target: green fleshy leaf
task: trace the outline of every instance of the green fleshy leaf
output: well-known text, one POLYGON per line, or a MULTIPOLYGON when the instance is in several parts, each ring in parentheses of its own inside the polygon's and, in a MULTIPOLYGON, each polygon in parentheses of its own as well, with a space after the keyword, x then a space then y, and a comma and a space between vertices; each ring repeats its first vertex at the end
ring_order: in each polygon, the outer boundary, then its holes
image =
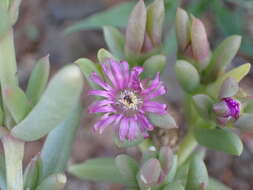
POLYGON ((116 166, 114 159, 110 158, 99 158, 95 159, 92 159, 88 160, 83 163, 70 166, 69 171, 72 175, 76 176, 81 179, 88 180, 99 181, 111 183, 122 184, 127 184, 127 183, 126 179, 122 178, 122 177, 119 171, 116 166))
POLYGON ((5 35, 5 37, 0 39, 0 76, 1 86, 3 87, 8 85, 9 86, 17 86, 18 84, 18 80, 16 75, 17 71, 16 59, 15 52, 14 44, 13 39, 13 33, 14 32, 10 31, 5 35))
POLYGON ((73 25, 67 28, 63 33, 68 34, 82 30, 93 29, 98 29, 105 25, 110 25, 115 26, 122 27, 126 26, 128 19, 128 17, 135 3, 136 2, 125 2, 127 3, 122 3, 116 6, 102 12, 92 15, 81 21, 80 21, 73 25))
POLYGON ((225 39, 215 50, 211 59, 210 63, 206 69, 203 76, 208 80, 210 79, 208 78, 215 79, 221 69, 222 72, 226 66, 229 65, 239 49, 241 42, 241 37, 237 35, 233 35, 225 39))
POLYGON ((11 3, 9 8, 9 12, 12 24, 15 24, 18 18, 19 14, 19 8, 22 0, 11 0, 11 3))
POLYGON ((104 26, 103 29, 104 38, 109 49, 112 53, 112 54, 117 56, 118 57, 122 59, 124 58, 124 48, 125 40, 123 35, 117 28, 110 26, 104 26))
POLYGON ((50 67, 49 62, 49 56, 45 56, 47 57, 44 57, 37 62, 30 76, 26 92, 28 98, 30 102, 34 105, 38 102, 46 87, 48 80, 50 67))
POLYGON ((233 97, 239 90, 239 85, 235 79, 231 77, 228 77, 223 83, 220 90, 219 96, 221 99, 227 97, 233 97))
POLYGON ((155 77, 158 72, 162 72, 164 69, 167 62, 166 61, 166 56, 162 55, 156 55, 152 56, 145 61, 143 65, 144 69, 144 73, 143 73, 146 78, 151 78, 151 79, 155 77))
POLYGON ((5 86, 7 87, 3 88, 4 100, 6 106, 14 119, 16 123, 18 123, 23 120, 30 110, 31 106, 25 94, 19 87, 13 86, 5 86))
POLYGON ((62 190, 64 187, 67 181, 67 179, 65 175, 60 173, 56 174, 54 174, 48 177, 44 180, 43 179, 42 183, 37 186, 36 190, 62 190))
POLYGON ((6 172, 5 163, 5 159, 3 154, 0 154, 0 186, 1 190, 7 190, 6 179, 6 172))
POLYGON ((189 171, 187 181, 186 189, 189 190, 202 190, 206 188, 208 184, 208 174, 207 169, 203 160, 202 156, 203 155, 198 153, 198 154, 193 155, 190 162, 189 171))
POLYGON ((184 186, 181 184, 177 182, 172 182, 174 183, 171 183, 165 186, 162 190, 185 190, 184 186))
POLYGON ((0 37, 2 38, 5 33, 6 35, 7 31, 9 31, 11 28, 11 24, 9 15, 7 10, 4 10, 6 9, 2 7, 5 5, 1 5, 1 4, 5 2, 1 2, 4 0, 1 0, 1 1, 0 8, 0 19, 1 17, 0 22, 0 37))
POLYGON ((239 118, 234 124, 235 127, 243 131, 244 132, 252 132, 253 130, 253 114, 251 113, 243 113, 239 118))
MULTIPOLYGON (((1 103, 0 105, 0 125, 3 126, 4 120, 4 114, 3 110, 1 106, 1 103)), ((0 136, 1 136, 1 135, 0 134, 0 136)))
POLYGON ((178 128, 177 124, 173 117, 169 114, 168 113, 163 115, 160 115, 152 113, 148 113, 148 117, 154 126, 166 129, 178 128))
POLYGON ((40 154, 38 154, 32 159, 26 168, 24 174, 24 189, 28 189, 33 190, 38 184, 39 177, 39 173, 41 168, 41 161, 40 154))
POLYGON ((191 64, 186 61, 182 60, 179 60, 176 62, 175 69, 177 79, 179 82, 182 88, 187 92, 191 92, 195 91, 198 87, 200 83, 200 79, 199 74, 196 68, 191 64))
POLYGON ((214 102, 210 97, 204 94, 198 94, 194 96, 193 97, 193 101, 196 108, 196 109, 201 116, 206 119, 210 119, 211 118, 212 110, 212 109, 214 102))
POLYGON ((0 3, 0 7, 5 10, 8 10, 10 1, 8 0, 1 0, 0 3))
POLYGON ((106 60, 110 59, 119 60, 115 58, 110 52, 105 49, 101 48, 101 50, 100 48, 97 54, 97 57, 100 63, 104 63, 106 60))
POLYGON ((138 164, 134 159, 127 155, 121 154, 122 155, 118 155, 115 159, 115 162, 116 166, 121 174, 123 178, 125 178, 128 182, 128 186, 138 186, 137 184, 136 177, 138 170, 139 169, 138 164))
POLYGON ((173 158, 172 166, 170 170, 169 171, 169 172, 166 178, 167 182, 170 182, 174 180, 177 170, 178 164, 178 159, 177 155, 174 155, 173 158))
POLYGON ((83 84, 83 80, 81 72, 77 66, 73 65, 69 65, 64 68, 53 77, 48 86, 37 105, 34 108, 23 121, 13 128, 11 132, 13 136, 21 139, 26 141, 30 141, 37 140, 45 135, 60 124, 68 115, 75 105, 80 96, 82 89, 83 84))
POLYGON ((65 169, 70 156, 71 150, 77 130, 78 129, 82 110, 79 101, 77 105, 76 105, 74 109, 70 112, 66 119, 57 127, 50 132, 44 144, 41 152, 42 166, 41 172, 40 175, 40 181, 52 174, 60 172, 64 172, 65 169))
POLYGON ((86 58, 81 58, 74 62, 80 67, 80 69, 91 87, 95 89, 96 88, 99 86, 94 83, 94 82, 90 80, 90 76, 92 72, 96 72, 99 76, 101 76, 100 67, 99 69, 99 64, 97 64, 86 58))
POLYGON ((210 129, 204 128, 197 128, 197 126, 194 130, 194 134, 196 139, 198 143, 208 148, 224 152, 230 154, 239 156, 242 153, 243 149, 243 145, 239 137, 229 129, 221 128, 210 129))
POLYGON ((207 188, 205 189, 208 190, 232 190, 220 182, 213 178, 209 178, 209 183, 207 188))
POLYGON ((189 169, 189 163, 188 161, 186 162, 178 168, 175 176, 174 181, 177 181, 185 187, 187 182, 187 180, 189 169))
POLYGON ((231 77, 235 79, 238 83, 247 75, 250 70, 251 66, 249 63, 245 63, 247 64, 244 64, 235 68, 232 70, 224 74, 220 77, 212 84, 208 86, 207 90, 210 95, 216 98, 220 94, 218 94, 221 87, 224 81, 229 77, 231 77))

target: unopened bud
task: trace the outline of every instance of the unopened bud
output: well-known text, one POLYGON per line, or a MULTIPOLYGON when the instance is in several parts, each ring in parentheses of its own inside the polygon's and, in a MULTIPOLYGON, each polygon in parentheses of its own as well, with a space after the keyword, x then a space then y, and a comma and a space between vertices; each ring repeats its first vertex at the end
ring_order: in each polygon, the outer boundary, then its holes
POLYGON ((138 177, 139 185, 143 187, 152 187, 159 184, 159 180, 162 173, 162 171, 160 163, 157 159, 152 158, 150 159, 143 164, 145 165, 142 166, 138 177))
POLYGON ((166 174, 164 175, 167 175, 171 168, 173 163, 173 153, 170 147, 169 146, 165 146, 163 147, 162 147, 159 154, 159 158, 161 165, 162 168, 164 173, 166 174))
POLYGON ((209 43, 207 38, 207 34, 203 23, 198 19, 197 18, 193 18, 191 29, 191 41, 193 53, 194 58, 200 63, 200 69, 204 70, 203 69, 208 65, 210 58, 210 50, 209 43))
POLYGON ((176 34, 179 47, 179 48, 181 51, 185 51, 186 48, 190 41, 190 36, 189 23, 190 23, 188 14, 183 9, 179 8, 178 7, 176 14, 176 34))
POLYGON ((239 118, 241 110, 241 106, 240 102, 234 99, 229 97, 230 98, 223 98, 221 102, 216 104, 214 104, 213 109, 217 116, 217 121, 222 125, 226 125, 228 122, 237 120, 239 118))
POLYGON ((161 42, 162 36, 163 25, 165 14, 164 0, 156 0, 152 3, 151 3, 147 9, 147 24, 146 28, 152 42, 155 47, 159 46, 161 42))
POLYGON ((126 38, 125 51, 126 55, 130 56, 133 55, 138 55, 141 51, 143 46, 145 33, 146 29, 146 25, 147 11, 143 0, 139 0, 139 1, 131 13, 128 22, 128 24, 126 32, 126 38))

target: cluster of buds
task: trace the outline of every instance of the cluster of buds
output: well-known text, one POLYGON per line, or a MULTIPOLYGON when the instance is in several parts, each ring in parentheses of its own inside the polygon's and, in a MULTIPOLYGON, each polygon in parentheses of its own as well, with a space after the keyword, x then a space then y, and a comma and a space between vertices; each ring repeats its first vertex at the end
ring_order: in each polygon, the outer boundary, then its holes
MULTIPOLYGON (((152 55, 156 54, 156 58, 156 62, 161 62, 161 58, 157 54, 159 54, 162 40, 162 35, 165 13, 164 0, 156 0, 150 4, 146 8, 146 6, 143 0, 139 0, 139 1, 133 9, 129 17, 125 37, 117 28, 110 26, 104 26, 103 30, 106 43, 110 51, 116 56, 121 59, 127 60, 129 62, 133 62, 132 65, 141 65, 152 55)), ((162 56, 163 61, 164 63, 164 56, 162 56)))
POLYGON ((125 52, 127 56, 138 55, 149 52, 159 47, 161 43, 163 26, 165 11, 164 4, 164 0, 156 0, 146 8, 143 0, 140 0, 133 10, 129 18, 129 19, 126 31, 126 35, 125 52))
POLYGON ((151 188, 156 187, 162 184, 165 184, 171 181, 171 180, 174 176, 175 175, 173 167, 176 167, 175 162, 175 158, 176 158, 173 154, 172 150, 167 146, 165 146, 160 149, 158 155, 154 155, 157 157, 153 157, 146 160, 142 165, 137 175, 138 184, 141 189, 147 189, 151 188))
POLYGON ((176 15, 176 30, 178 45, 178 58, 186 60, 196 67, 200 75, 200 81, 204 84, 208 84, 216 80, 220 75, 224 73, 226 66, 231 63, 239 48, 241 43, 241 37, 237 35, 234 35, 227 38, 222 42, 219 45, 213 52, 211 51, 205 27, 201 20, 193 16, 189 16, 184 10, 179 8, 176 15))
POLYGON ((166 146, 162 147, 158 152, 153 146, 149 146, 150 150, 147 150, 141 162, 143 164, 138 164, 134 159, 129 156, 125 155, 118 155, 115 159, 115 163, 118 170, 121 176, 126 179, 129 186, 143 190, 146 190, 156 188, 161 186, 159 185, 165 185, 172 181, 175 175, 176 171, 177 156, 174 155, 170 147, 166 146))
POLYGON ((245 64, 234 69, 228 72, 225 69, 232 61, 240 46, 241 40, 241 36, 234 35, 227 38, 212 52, 210 48, 206 30, 204 24, 197 18, 193 16, 189 16, 183 9, 178 8, 176 16, 176 24, 178 47, 178 56, 184 60, 178 60, 175 67, 176 75, 181 86, 186 93, 194 95, 193 97, 195 106, 198 111, 200 116, 210 121, 214 121, 215 125, 223 126, 233 124, 238 121, 242 114, 243 107, 240 100, 245 97, 238 84, 243 77, 249 72, 250 64, 245 64))
POLYGON ((241 128, 245 128, 245 123, 249 126, 249 119, 252 119, 252 117, 248 117, 249 113, 243 108, 248 105, 246 104, 251 98, 244 93, 242 89, 239 88, 239 85, 235 78, 229 77, 224 80, 219 89, 217 97, 212 97, 208 95, 204 94, 200 94, 193 96, 195 106, 200 115, 206 120, 213 121, 220 126, 225 126, 230 125, 235 126, 241 128))

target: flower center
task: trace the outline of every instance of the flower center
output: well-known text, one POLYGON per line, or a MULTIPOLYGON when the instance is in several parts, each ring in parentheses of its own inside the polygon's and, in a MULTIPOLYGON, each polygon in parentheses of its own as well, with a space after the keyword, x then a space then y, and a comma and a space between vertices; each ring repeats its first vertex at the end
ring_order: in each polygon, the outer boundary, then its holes
POLYGON ((231 115, 234 119, 238 119, 240 115, 240 102, 234 99, 230 98, 225 98, 222 100, 224 100, 228 107, 230 112, 229 115, 230 117, 231 115))
POLYGON ((133 91, 127 90, 125 90, 120 93, 118 101, 122 104, 125 109, 129 109, 136 110, 138 109, 138 105, 143 102, 142 101, 139 97, 138 99, 138 97, 133 91))

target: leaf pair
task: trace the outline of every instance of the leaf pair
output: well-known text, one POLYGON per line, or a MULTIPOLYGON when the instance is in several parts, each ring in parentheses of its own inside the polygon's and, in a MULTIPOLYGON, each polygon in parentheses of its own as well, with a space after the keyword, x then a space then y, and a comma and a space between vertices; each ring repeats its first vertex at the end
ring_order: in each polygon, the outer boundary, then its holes
POLYGON ((17 125, 11 131, 12 135, 23 140, 28 141, 36 140, 40 138, 45 135, 53 129, 59 124, 63 121, 73 108, 80 96, 82 89, 83 81, 81 73, 78 67, 74 65, 70 65, 62 69, 50 82, 47 88, 42 96, 40 100, 26 118, 17 125))

